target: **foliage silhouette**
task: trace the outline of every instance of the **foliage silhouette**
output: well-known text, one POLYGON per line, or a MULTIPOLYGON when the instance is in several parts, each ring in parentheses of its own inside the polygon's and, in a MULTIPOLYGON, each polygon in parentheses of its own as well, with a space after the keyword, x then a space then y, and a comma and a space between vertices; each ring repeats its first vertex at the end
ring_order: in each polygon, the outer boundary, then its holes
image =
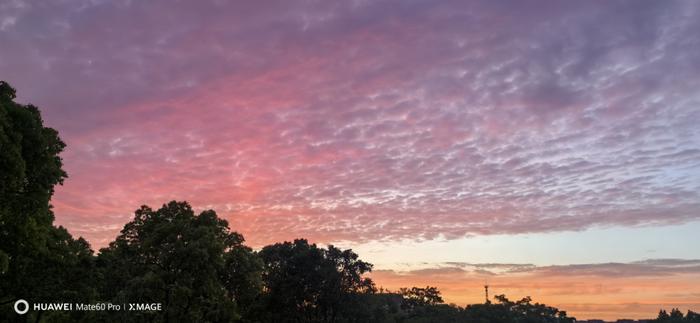
POLYGON ((374 283, 362 275, 372 270, 372 265, 358 259, 358 255, 350 250, 341 250, 331 245, 325 249, 320 248, 304 239, 299 239, 292 242, 286 242, 264 247, 260 252, 260 256, 264 263, 263 279, 265 290, 262 301, 263 309, 267 320, 279 322, 335 322, 342 317, 347 316, 348 305, 358 300, 357 295, 375 293, 374 283))
POLYGON ((399 293, 403 296, 402 308, 409 310, 413 310, 417 307, 424 306, 432 306, 443 303, 443 299, 441 298, 439 290, 435 287, 426 286, 428 287, 422 288, 415 287, 409 288, 401 288, 399 293))
POLYGON ((195 322, 221 322, 238 320, 242 317, 240 308, 249 305, 260 285, 257 277, 261 267, 251 249, 243 245, 243 236, 229 230, 227 221, 217 217, 214 211, 208 210, 196 215, 188 203, 171 201, 158 210, 143 206, 135 212, 134 219, 125 225, 117 239, 106 248, 100 250, 97 263, 104 279, 101 292, 102 297, 117 303, 128 303, 137 300, 143 303, 162 303, 164 310, 152 312, 120 312, 121 319, 154 322, 186 321, 195 322), (232 263, 242 263, 246 266, 233 266, 232 263))
POLYGON ((665 323, 690 323, 688 322, 696 323, 700 323, 700 314, 689 310, 684 317, 683 313, 679 309, 673 308, 669 314, 666 310, 660 310, 657 318, 652 322, 665 323))
MULTIPOLYGON (((14 102, 17 93, 8 83, 0 81, 0 321, 13 321, 18 318, 12 309, 12 303, 21 298, 43 301, 58 299, 69 301, 90 301, 97 295, 94 286, 94 259, 88 243, 81 238, 76 240, 63 228, 53 226, 54 217, 49 202, 56 184, 62 184, 67 175, 62 168, 62 161, 59 154, 65 146, 54 129, 44 127, 39 109, 32 105, 24 105, 14 102)), ((23 319, 37 321, 41 319, 58 320, 65 315, 56 312, 46 313, 28 313, 23 319)))

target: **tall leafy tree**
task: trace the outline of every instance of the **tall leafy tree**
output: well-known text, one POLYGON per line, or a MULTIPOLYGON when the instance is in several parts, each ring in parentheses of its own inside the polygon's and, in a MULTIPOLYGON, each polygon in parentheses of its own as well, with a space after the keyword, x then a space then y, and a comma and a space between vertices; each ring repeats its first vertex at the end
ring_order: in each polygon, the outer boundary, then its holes
MULTIPOLYGON (((55 130, 44 126, 39 109, 32 105, 24 105, 15 102, 16 92, 8 83, 0 81, 0 307, 0 320, 16 320, 11 309, 12 303, 21 298, 33 301, 78 301, 94 296, 94 289, 81 279, 91 279, 92 251, 84 239, 74 240, 65 229, 53 226, 54 215, 51 211, 50 201, 55 185, 62 183, 67 174, 62 168, 62 161, 59 155, 65 146, 55 130)), ((24 319, 41 318, 44 313, 30 312, 24 319)))
POLYGON ((56 184, 61 184, 67 175, 62 169, 62 163, 59 154, 65 146, 54 129, 44 127, 38 107, 15 103, 16 91, 7 83, 0 80, 0 273, 6 273, 15 266, 17 258, 27 254, 33 255, 46 249, 46 242, 53 220, 49 202, 56 184))
POLYGON ((102 296, 118 303, 127 303, 137 301, 144 303, 162 303, 162 311, 140 312, 118 312, 123 320, 157 322, 225 322, 241 320, 240 307, 255 298, 258 291, 260 264, 250 248, 243 246, 243 236, 229 230, 227 221, 218 218, 215 212, 210 210, 195 214, 188 203, 172 201, 156 211, 145 205, 135 212, 134 219, 125 225, 119 236, 108 247, 101 250, 97 260, 104 277, 102 296))
POLYGON ((372 280, 362 276, 371 271, 372 265, 358 259, 358 255, 350 250, 342 250, 332 246, 322 249, 302 238, 291 242, 279 243, 264 247, 260 253, 265 265, 263 279, 265 290, 262 312, 267 315, 267 321, 294 322, 335 322, 340 320, 359 298, 359 295, 376 292, 372 280))

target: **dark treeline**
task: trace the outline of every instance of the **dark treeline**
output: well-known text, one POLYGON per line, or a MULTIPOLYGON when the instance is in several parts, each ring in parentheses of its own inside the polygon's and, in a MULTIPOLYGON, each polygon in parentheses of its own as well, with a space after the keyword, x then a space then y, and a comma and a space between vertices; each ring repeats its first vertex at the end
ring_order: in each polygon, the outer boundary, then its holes
POLYGON ((700 314, 696 313, 692 311, 688 311, 684 317, 683 313, 678 309, 675 308, 670 311, 670 314, 664 310, 660 311, 657 317, 653 322, 666 323, 672 323, 695 322, 700 322, 700 314))
MULTIPOLYGON (((15 89, 0 81, 0 321, 8 322, 365 322, 575 322, 562 311, 524 298, 514 302, 501 295, 495 297, 495 302, 461 307, 445 305, 436 287, 405 288, 395 292, 378 291, 374 283, 365 275, 372 271, 372 265, 359 259, 356 253, 331 246, 323 248, 302 239, 270 245, 256 251, 245 245, 243 235, 230 230, 228 223, 211 210, 195 213, 188 203, 173 201, 156 210, 142 205, 112 243, 95 254, 83 238, 74 239, 64 228, 54 226, 50 201, 55 186, 66 178, 59 155, 65 146, 54 129, 44 127, 39 110, 35 106, 15 103, 15 89), (15 314, 12 306, 19 298, 35 303, 114 303, 124 307, 119 311, 30 311, 24 315, 15 314), (128 303, 162 303, 161 311, 127 311, 128 303)), ((670 313, 660 312, 658 322, 699 322, 698 315, 691 312, 685 318, 675 310, 670 313)))

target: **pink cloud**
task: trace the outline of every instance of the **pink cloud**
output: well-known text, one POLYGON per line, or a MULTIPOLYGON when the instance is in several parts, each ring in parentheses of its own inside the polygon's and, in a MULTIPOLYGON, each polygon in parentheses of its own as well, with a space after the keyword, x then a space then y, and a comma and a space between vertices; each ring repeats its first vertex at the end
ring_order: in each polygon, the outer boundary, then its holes
POLYGON ((699 58, 697 44, 685 41, 698 29, 697 6, 613 3, 613 9, 590 3, 562 4, 543 9, 525 3, 509 6, 485 2, 431 4, 387 2, 291 5, 287 2, 257 5, 155 1, 129 3, 29 2, 0 11, 0 19, 14 19, 0 33, 0 75, 17 86, 21 99, 41 106, 48 124, 57 128, 69 145, 63 159, 70 176, 53 200, 58 222, 98 246, 106 245, 141 203, 156 207, 170 199, 187 200, 199 208, 213 208, 256 246, 301 236, 317 241, 457 238, 465 235, 579 230, 596 225, 642 225, 680 223, 698 219, 700 189, 697 94, 699 58))

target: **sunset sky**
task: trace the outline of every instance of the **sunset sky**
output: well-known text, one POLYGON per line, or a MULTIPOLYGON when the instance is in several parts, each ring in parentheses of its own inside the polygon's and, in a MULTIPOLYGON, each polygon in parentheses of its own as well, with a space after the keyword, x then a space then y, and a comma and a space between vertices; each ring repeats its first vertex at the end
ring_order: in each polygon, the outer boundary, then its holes
POLYGON ((700 1, 240 1, 208 1, 4 0, 0 2, 0 78, 17 88, 19 102, 39 105, 47 125, 57 129, 68 146, 62 155, 69 177, 52 198, 57 223, 90 241, 95 251, 112 240, 141 204, 157 207, 170 200, 187 200, 198 210, 212 208, 254 247, 298 237, 355 250, 375 267, 372 276, 384 288, 436 285, 447 301, 461 305, 483 302, 483 283, 488 281, 492 295, 505 293, 510 299, 531 295, 535 300, 560 307, 578 318, 649 318, 662 308, 700 309, 700 1))

